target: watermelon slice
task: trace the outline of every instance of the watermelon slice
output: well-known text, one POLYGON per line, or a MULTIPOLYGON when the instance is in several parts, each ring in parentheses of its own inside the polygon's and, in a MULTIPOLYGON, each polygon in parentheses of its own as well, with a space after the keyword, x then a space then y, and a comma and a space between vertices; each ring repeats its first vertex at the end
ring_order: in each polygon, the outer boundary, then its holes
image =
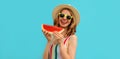
POLYGON ((43 31, 47 31, 47 32, 51 33, 55 31, 59 32, 60 33, 64 31, 64 29, 59 27, 50 25, 44 24, 42 24, 42 29, 43 31))

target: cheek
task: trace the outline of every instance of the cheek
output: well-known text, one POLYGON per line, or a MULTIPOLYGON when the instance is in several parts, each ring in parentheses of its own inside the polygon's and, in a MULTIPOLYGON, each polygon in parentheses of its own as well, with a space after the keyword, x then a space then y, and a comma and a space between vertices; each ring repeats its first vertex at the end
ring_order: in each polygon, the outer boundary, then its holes
POLYGON ((70 25, 71 21, 71 20, 68 21, 70 25))
POLYGON ((60 20, 63 19, 59 17, 58 19, 60 20))

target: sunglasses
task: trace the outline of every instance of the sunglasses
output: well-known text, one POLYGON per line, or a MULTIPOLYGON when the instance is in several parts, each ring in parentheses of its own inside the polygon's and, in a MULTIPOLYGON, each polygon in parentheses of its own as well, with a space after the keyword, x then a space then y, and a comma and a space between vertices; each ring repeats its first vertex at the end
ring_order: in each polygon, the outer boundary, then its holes
POLYGON ((59 17, 63 18, 66 17, 66 19, 71 20, 72 18, 72 16, 66 14, 60 13, 59 12, 59 17))

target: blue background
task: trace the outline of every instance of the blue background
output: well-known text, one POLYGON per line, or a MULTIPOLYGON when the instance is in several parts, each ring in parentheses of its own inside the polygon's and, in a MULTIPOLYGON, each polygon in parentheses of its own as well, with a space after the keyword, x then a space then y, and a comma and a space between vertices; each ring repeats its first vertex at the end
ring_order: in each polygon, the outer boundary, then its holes
POLYGON ((120 5, 119 3, 120 1, 114 0, 70 0, 59 0, 57 1, 51 0, 9 0, 0 0, 0 59, 42 59, 43 53, 47 42, 41 30, 41 24, 53 24, 52 16, 52 12, 55 6, 59 5, 60 4, 70 4, 72 5, 79 10, 81 17, 80 23, 77 27, 77 33, 76 33, 78 37, 78 45, 77 50, 76 59, 120 59, 120 5))

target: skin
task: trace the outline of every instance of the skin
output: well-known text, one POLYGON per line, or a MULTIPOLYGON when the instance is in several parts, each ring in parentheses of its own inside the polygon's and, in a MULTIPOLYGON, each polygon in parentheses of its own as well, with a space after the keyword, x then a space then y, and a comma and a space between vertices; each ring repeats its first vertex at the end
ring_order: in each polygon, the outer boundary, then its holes
MULTIPOLYGON (((60 48, 60 54, 62 58, 63 59, 75 59, 76 50, 77 44, 77 39, 76 35, 71 35, 70 39, 67 41, 66 40, 67 48, 65 46, 63 42, 65 37, 65 34, 67 30, 66 30, 71 21, 72 20, 67 20, 65 16, 64 18, 59 17, 59 21, 58 19, 60 26, 61 27, 65 29, 62 33, 54 32, 53 31, 54 39, 53 44, 59 44, 60 48)), ((48 53, 50 45, 51 39, 51 35, 47 32, 42 30, 47 40, 47 44, 44 52, 43 59, 48 59, 48 53)), ((64 14, 71 15, 69 11, 67 10, 63 10, 62 13, 64 14)))
MULTIPOLYGON (((59 21, 60 27, 67 28, 68 25, 70 24, 71 20, 67 20, 65 16, 64 18, 59 17, 59 21)), ((71 16, 70 12, 68 10, 64 10, 60 13, 70 15, 71 16)))

